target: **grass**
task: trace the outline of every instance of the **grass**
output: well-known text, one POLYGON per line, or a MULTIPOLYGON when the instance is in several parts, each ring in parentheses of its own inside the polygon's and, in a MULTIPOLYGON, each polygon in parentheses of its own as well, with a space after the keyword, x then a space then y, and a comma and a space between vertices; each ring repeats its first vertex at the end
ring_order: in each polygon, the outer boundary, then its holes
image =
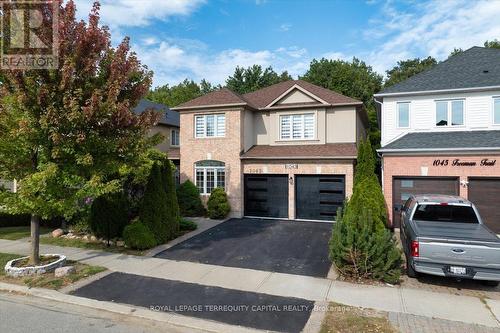
POLYGON ((396 329, 390 323, 385 313, 378 312, 371 310, 366 310, 335 303, 330 303, 330 305, 321 327, 320 333, 356 333, 360 332, 367 333, 397 333, 396 329))
MULTIPOLYGON (((17 227, 1 227, 0 230, 0 239, 15 240, 21 239, 23 238, 30 237, 31 234, 29 226, 21 226, 17 227)), ((44 227, 40 227, 40 233, 43 234, 51 232, 51 229, 49 228, 44 227)))
POLYGON ((23 257, 22 255, 4 253, 0 253, 0 265, 2 269, 0 271, 0 281, 10 283, 25 285, 29 287, 35 287, 52 289, 56 289, 56 290, 69 285, 77 281, 91 276, 106 270, 106 268, 98 266, 92 266, 73 261, 67 260, 66 265, 75 266, 76 272, 60 278, 56 278, 53 272, 34 276, 15 278, 6 276, 3 269, 8 261, 18 258, 23 257))

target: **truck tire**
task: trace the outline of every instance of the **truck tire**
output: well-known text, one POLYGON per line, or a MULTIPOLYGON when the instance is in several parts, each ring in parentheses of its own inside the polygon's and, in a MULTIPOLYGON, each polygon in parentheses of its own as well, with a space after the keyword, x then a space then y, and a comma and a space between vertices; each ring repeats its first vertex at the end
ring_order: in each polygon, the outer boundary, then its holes
POLYGON ((490 287, 497 287, 500 283, 499 281, 482 281, 483 284, 490 287))
POLYGON ((407 255, 406 256, 406 272, 408 277, 413 278, 417 278, 418 276, 418 272, 415 271, 411 264, 407 255))

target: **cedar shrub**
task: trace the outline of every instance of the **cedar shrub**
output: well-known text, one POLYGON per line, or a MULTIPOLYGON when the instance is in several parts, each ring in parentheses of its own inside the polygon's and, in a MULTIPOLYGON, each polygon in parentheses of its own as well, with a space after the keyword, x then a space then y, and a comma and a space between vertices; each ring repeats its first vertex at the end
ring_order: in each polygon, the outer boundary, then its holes
POLYGON ((90 212, 90 219, 89 223, 90 229, 96 236, 108 239, 114 238, 122 236, 123 230, 129 221, 128 210, 128 201, 125 195, 121 192, 103 195, 95 199, 92 204, 90 212))
POLYGON ((123 238, 126 246, 133 249, 142 250, 148 249, 153 247, 157 245, 155 237, 146 225, 139 221, 135 221, 124 228, 123 234, 123 238))
POLYGON ((203 216, 206 214, 206 211, 201 200, 199 191, 195 184, 189 180, 187 180, 179 186, 177 192, 177 196, 181 215, 186 217, 203 216))
POLYGON ((215 188, 211 193, 207 203, 208 211, 208 216, 212 219, 221 219, 226 218, 230 211, 230 206, 227 197, 227 195, 223 188, 215 188))

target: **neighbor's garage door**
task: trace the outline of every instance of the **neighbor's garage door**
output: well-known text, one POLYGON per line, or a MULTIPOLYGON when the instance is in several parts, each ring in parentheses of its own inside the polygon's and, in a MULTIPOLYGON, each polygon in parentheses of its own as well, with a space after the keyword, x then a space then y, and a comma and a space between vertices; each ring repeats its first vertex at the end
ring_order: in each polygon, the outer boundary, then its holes
POLYGON ((476 205, 481 217, 487 226, 493 231, 498 234, 500 234, 500 210, 498 205, 500 196, 500 178, 469 178, 468 191, 468 199, 476 205))
POLYGON ((296 219, 326 220, 334 221, 338 207, 341 207, 345 199, 345 177, 336 175, 296 175, 296 219))
POLYGON ((418 177, 393 177, 393 227, 400 227, 400 214, 398 210, 406 201, 410 195, 427 194, 434 194, 455 195, 459 195, 459 178, 418 177))
POLYGON ((245 192, 244 194, 245 214, 247 216, 285 218, 288 218, 288 175, 247 175, 244 176, 245 192))

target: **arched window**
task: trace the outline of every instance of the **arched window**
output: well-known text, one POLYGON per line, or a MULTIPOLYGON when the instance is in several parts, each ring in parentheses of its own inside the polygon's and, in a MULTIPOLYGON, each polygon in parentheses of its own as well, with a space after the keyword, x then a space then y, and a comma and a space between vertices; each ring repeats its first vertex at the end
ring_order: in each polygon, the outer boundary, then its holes
POLYGON ((217 187, 225 188, 225 163, 219 161, 211 160, 203 160, 195 163, 195 183, 199 190, 200 194, 209 195, 213 189, 217 187))

